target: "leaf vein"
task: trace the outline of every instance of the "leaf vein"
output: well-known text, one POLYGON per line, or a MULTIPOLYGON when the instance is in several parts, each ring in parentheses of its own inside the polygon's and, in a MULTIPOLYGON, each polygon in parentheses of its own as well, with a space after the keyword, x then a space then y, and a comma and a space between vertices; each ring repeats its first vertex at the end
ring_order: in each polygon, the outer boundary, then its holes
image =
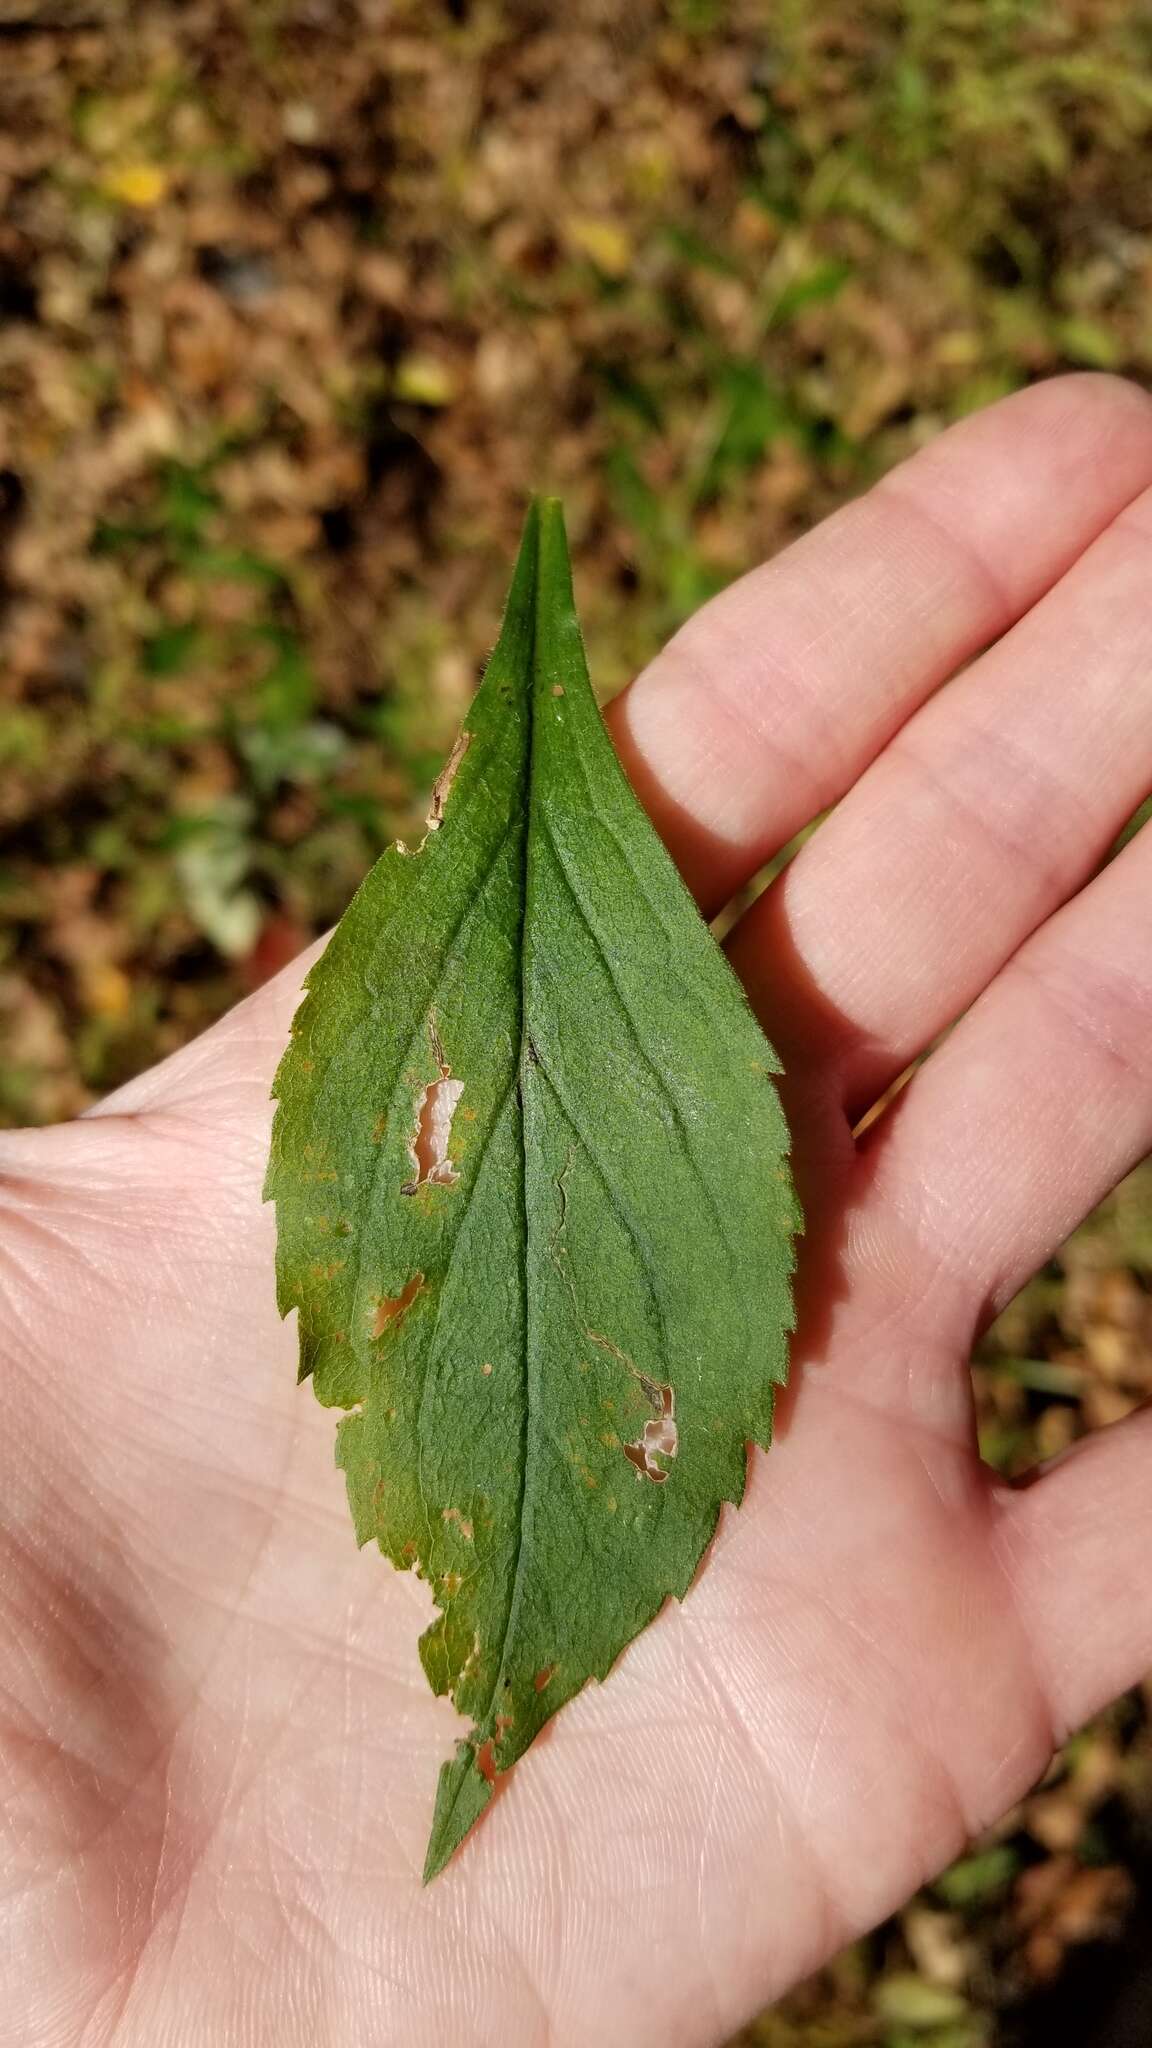
POLYGON ((597 950, 634 1043, 659 1095, 667 1104, 684 1158, 707 1204, 730 1270, 733 1266, 732 1248, 725 1222, 710 1181, 699 1162, 691 1142, 689 1128, 682 1109, 668 1081, 652 1057, 604 943, 585 901, 576 886, 565 855, 549 825, 545 824, 543 828, 568 895, 597 950))

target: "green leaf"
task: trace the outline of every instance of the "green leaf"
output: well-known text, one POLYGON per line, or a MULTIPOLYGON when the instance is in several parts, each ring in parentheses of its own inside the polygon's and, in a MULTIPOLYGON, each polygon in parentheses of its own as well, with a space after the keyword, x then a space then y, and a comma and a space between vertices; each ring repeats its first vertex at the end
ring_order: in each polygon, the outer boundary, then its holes
POLYGON ((960 1860, 936 1880, 933 1888, 950 1908, 962 1910, 978 1908, 1001 1896, 1015 1879, 1020 1867, 1020 1855, 1011 1845, 1002 1842, 960 1860))
POLYGON ((898 1972, 882 1978, 875 1987, 874 2004, 881 2018, 915 2032, 929 2031, 963 2019, 969 2011, 965 2001, 958 1992, 930 1982, 912 1972, 898 1972))
POLYGON ((779 434, 795 424, 788 401, 755 362, 734 360, 725 366, 716 380, 726 405, 722 427, 697 487, 701 498, 715 492, 727 476, 756 467, 763 459, 766 451, 779 434))
POLYGON ((775 327, 787 325, 798 313, 811 305, 825 303, 835 298, 853 274, 853 266, 847 262, 831 260, 816 265, 805 274, 795 278, 785 286, 770 306, 770 324, 775 327))
POLYGON ((337 1435, 357 1536, 428 1579, 440 1613, 419 1644, 427 1677, 474 1725, 441 1773, 425 1876, 438 1872, 545 1721, 593 1675, 599 1679, 670 1594, 685 1593, 724 1503, 742 1498, 748 1441, 769 1443, 775 1386, 785 1379, 795 1207, 772 1051, 622 773, 588 683, 559 506, 531 509, 498 645, 435 793, 422 846, 390 848, 365 880, 309 981, 274 1088, 279 1102, 266 1192, 278 1202, 280 1310, 298 1310, 301 1366, 322 1402, 347 1410, 337 1435))

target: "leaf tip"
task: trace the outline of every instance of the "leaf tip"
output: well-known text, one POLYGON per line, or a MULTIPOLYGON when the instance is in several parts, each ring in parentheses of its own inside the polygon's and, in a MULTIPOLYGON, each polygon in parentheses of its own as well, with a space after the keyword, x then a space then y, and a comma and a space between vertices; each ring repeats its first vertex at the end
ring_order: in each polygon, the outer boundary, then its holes
POLYGON ((458 1744, 456 1756, 441 1767, 434 1813, 423 1873, 423 1883, 428 1884, 444 1869, 490 1801, 493 1791, 493 1781, 481 1771, 475 1745, 470 1739, 458 1744))
POLYGON ((552 546, 566 559, 567 553, 566 526, 562 500, 555 495, 540 497, 534 501, 537 508, 541 542, 543 546, 552 546))

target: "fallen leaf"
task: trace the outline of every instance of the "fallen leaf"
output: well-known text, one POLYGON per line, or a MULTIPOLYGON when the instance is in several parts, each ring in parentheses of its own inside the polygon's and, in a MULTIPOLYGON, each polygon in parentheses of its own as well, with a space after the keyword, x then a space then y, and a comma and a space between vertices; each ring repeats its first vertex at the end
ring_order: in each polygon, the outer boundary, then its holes
POLYGON ((109 169, 101 180, 102 189, 108 197, 139 210, 152 210, 163 202, 170 188, 171 181, 170 174, 162 165, 146 162, 133 162, 109 169))
POLYGON ((601 217, 587 216, 571 216, 565 224, 565 232, 570 245, 579 253, 588 257, 605 276, 615 280, 623 279, 631 269, 634 258, 632 241, 626 230, 615 221, 601 217))
POLYGON ((457 384, 452 372, 447 365, 434 356, 412 353, 400 359, 394 374, 393 393, 397 399, 428 408, 440 409, 450 404, 456 396, 457 384))

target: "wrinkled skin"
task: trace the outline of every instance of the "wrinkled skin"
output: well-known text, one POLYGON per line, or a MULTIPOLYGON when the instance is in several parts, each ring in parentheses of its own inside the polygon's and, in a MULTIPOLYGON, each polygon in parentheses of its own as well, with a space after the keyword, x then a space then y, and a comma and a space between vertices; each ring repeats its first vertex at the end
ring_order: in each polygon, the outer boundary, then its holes
POLYGON ((719 903, 806 820, 839 798, 839 809, 733 935, 732 956, 787 1063, 799 1176, 808 1213, 794 1382, 775 1449, 754 1459, 745 1509, 728 1513, 697 1584, 551 1725, 442 1879, 419 1885, 436 1773, 456 1727, 417 1665, 425 1589, 353 1545, 328 1415, 293 1385, 295 1338, 273 1305, 273 1217, 260 1203, 272 1074, 299 990, 294 968, 186 1050, 72 1126, 0 1137, 4 1432, 0 1460, 0 1748, 2 1755, 0 2034, 15 2045, 330 2048, 717 2043, 753 2009, 899 1903, 1033 1783, 1060 1737, 1152 1663, 1152 1437, 1142 1416, 1090 1442, 1026 1489, 1007 1490, 977 1461, 967 1363, 976 1332, 1152 1141, 1152 836, 1095 873, 1114 834, 1152 785, 1152 404, 1122 383, 1084 376, 1022 394, 954 428, 869 495, 708 607, 613 709, 614 732, 636 784, 706 909, 719 903), (963 1013, 892 1110, 855 1142, 851 1131, 896 1074, 963 1013))

